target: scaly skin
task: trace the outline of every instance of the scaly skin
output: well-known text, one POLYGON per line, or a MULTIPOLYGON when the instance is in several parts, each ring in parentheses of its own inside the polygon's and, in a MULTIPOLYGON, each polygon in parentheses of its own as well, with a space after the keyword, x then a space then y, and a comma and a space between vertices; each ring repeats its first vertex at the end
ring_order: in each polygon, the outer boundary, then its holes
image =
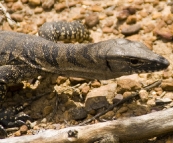
POLYGON ((85 40, 90 40, 89 35, 90 35, 89 31, 81 22, 77 21, 69 22, 63 21, 60 21, 56 22, 47 22, 43 24, 40 28, 38 32, 39 36, 44 38, 45 39, 55 42, 60 41, 70 42, 73 41, 83 42, 85 40))
POLYGON ((69 44, 55 43, 44 39, 40 37, 12 32, 1 31, 0 34, 1 47, 0 48, 0 82, 5 84, 12 83, 16 83, 21 81, 25 79, 32 78, 46 72, 49 73, 53 73, 58 75, 79 77, 93 79, 109 79, 131 74, 136 73, 149 72, 162 70, 168 67, 169 63, 165 58, 156 54, 151 51, 143 44, 139 42, 133 42, 128 40, 122 39, 113 39, 97 43, 89 44, 69 44))
MULTIPOLYGON (((6 31, 0 31, 0 44, 1 42, 0 51, 0 101, 2 102, 5 97, 6 91, 6 85, 13 83, 17 83, 27 79, 37 77, 39 74, 44 76, 50 73, 66 76, 80 77, 84 78, 95 79, 109 79, 131 74, 136 73, 149 72, 163 70, 169 66, 169 62, 164 58, 156 54, 151 51, 143 44, 139 42, 133 42, 128 40, 122 39, 113 39, 97 43, 83 44, 76 44, 78 45, 71 44, 55 43, 47 40, 40 37, 29 35, 6 31)), ((2 112, 0 112, 0 123, 4 124, 5 122, 6 126, 10 125, 8 121, 12 122, 10 118, 9 113, 5 114, 2 112), (5 118, 6 115, 9 118, 5 118)), ((6 132, 4 130, 0 125, 0 138, 6 136, 6 132)))

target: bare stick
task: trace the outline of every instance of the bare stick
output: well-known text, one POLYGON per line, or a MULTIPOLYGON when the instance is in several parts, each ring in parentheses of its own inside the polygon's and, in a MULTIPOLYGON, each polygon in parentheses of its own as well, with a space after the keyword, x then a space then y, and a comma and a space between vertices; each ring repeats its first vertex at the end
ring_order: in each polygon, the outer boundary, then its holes
POLYGON ((7 11, 5 7, 0 3, 0 11, 2 11, 6 18, 10 26, 13 27, 16 25, 18 25, 18 23, 17 23, 13 20, 12 20, 10 15, 7 11))
MULTIPOLYGON (((135 97, 140 93, 138 92, 134 92, 136 93, 133 93, 129 96, 121 100, 117 103, 111 105, 104 111, 99 113, 93 117, 79 124, 80 125, 84 125, 96 119, 105 114, 109 111, 110 111, 115 107, 117 107, 123 104, 129 100, 135 97)), ((161 80, 160 80, 158 81, 157 81, 153 83, 152 84, 145 87, 142 89, 149 90, 160 85, 161 84, 161 80)))
POLYGON ((173 132, 173 108, 172 108, 165 110, 152 113, 149 114, 136 117, 132 117, 127 119, 120 119, 91 125, 70 127, 58 130, 47 130, 43 132, 36 135, 30 135, 19 137, 3 139, 0 142, 3 143, 11 142, 16 143, 39 142, 48 143, 52 142, 79 143, 86 142, 84 143, 89 143, 99 141, 97 142, 102 141, 106 139, 111 142, 118 143, 118 141, 122 142, 126 142, 134 140, 139 140, 139 142, 143 139, 147 139, 170 132, 173 132))

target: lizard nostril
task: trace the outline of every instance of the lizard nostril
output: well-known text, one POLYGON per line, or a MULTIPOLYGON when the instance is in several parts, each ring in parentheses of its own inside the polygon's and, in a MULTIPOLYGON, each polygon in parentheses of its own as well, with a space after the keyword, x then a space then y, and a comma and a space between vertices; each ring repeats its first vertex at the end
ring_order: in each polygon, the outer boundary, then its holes
POLYGON ((164 57, 160 57, 159 59, 160 63, 160 65, 164 66, 166 69, 170 64, 170 62, 166 59, 164 57))

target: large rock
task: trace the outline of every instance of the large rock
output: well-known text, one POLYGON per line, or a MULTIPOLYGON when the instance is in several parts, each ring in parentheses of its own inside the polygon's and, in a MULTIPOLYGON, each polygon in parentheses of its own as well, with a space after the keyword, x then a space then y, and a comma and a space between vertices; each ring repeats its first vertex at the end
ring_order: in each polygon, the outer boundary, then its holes
POLYGON ((112 103, 114 97, 116 93, 116 85, 117 87, 116 83, 111 83, 109 84, 96 89, 91 90, 91 92, 89 92, 86 98, 85 105, 85 109, 88 111, 95 110, 99 109, 103 107, 108 107, 109 103, 112 103))
POLYGON ((77 108, 72 108, 67 111, 64 112, 64 116, 65 120, 79 120, 83 119, 87 117, 87 113, 85 109, 82 107, 75 107, 77 108))

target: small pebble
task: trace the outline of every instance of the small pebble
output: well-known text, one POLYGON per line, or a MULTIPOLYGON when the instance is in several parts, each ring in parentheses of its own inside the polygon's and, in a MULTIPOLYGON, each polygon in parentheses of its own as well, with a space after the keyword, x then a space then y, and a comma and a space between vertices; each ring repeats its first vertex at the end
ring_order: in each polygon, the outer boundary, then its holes
POLYGON ((37 26, 39 27, 45 23, 46 22, 46 18, 42 17, 39 17, 36 22, 37 26))
POLYGON ((21 0, 21 2, 25 4, 26 2, 27 4, 29 0, 21 0))
POLYGON ((161 84, 161 88, 166 91, 173 91, 173 81, 163 81, 161 84))
POLYGON ((37 122, 36 120, 35 122, 31 122, 30 125, 31 128, 34 128, 36 126, 37 122))
POLYGON ((23 6, 21 2, 19 1, 15 3, 12 5, 12 6, 11 10, 15 12, 18 11, 22 10, 23 8, 23 6))
POLYGON ((91 83, 91 85, 92 87, 97 88, 101 86, 101 83, 97 80, 95 80, 95 81, 91 83))
POLYGON ((21 135, 22 134, 26 134, 28 129, 29 128, 25 125, 22 125, 20 128, 21 135))
POLYGON ((131 15, 127 18, 126 23, 129 24, 135 24, 137 21, 137 19, 135 15, 131 15))
POLYGON ((112 11, 108 11, 110 10, 106 11, 106 15, 109 16, 113 16, 114 14, 114 12, 112 11))
POLYGON ((42 8, 45 10, 49 10, 54 6, 55 0, 42 0, 42 8))
POLYGON ((17 22, 22 22, 23 20, 23 14, 21 14, 13 13, 12 15, 11 13, 11 18, 17 22))
POLYGON ((144 0, 135 0, 135 2, 133 2, 137 5, 141 5, 144 4, 144 0))
POLYGON ((39 130, 41 128, 37 125, 32 128, 35 130, 39 130))
POLYGON ((19 130, 15 132, 14 135, 15 136, 21 136, 21 134, 20 130, 19 130))
POLYGON ((82 95, 87 95, 88 91, 89 93, 90 87, 87 85, 83 87, 81 91, 82 93, 82 95))
POLYGON ((105 27, 109 27, 113 26, 114 22, 112 21, 107 21, 107 24, 106 22, 105 27))
POLYGON ((99 18, 97 14, 90 14, 89 16, 85 17, 85 24, 90 28, 94 27, 95 26, 99 23, 99 18))
POLYGON ((44 117, 41 121, 41 123, 46 123, 47 121, 46 117, 45 119, 44 117))
POLYGON ((123 10, 119 12, 117 16, 117 19, 121 21, 122 20, 128 19, 126 18, 130 15, 128 10, 123 10))
POLYGON ((59 76, 58 77, 56 81, 58 85, 62 84, 63 83, 67 80, 67 77, 59 76))
POLYGON ((113 111, 110 111, 100 117, 100 119, 109 120, 111 120, 115 114, 113 111))
POLYGON ((145 33, 149 33, 153 31, 154 28, 155 30, 155 25, 151 23, 148 24, 144 26, 143 25, 143 29, 145 33))
POLYGON ((121 114, 127 112, 128 110, 128 108, 126 107, 122 107, 116 112, 121 114))
POLYGON ((54 7, 57 13, 58 12, 59 12, 65 9, 66 8, 67 8, 65 3, 57 3, 59 4, 55 4, 54 7))
POLYGON ((136 13, 137 9, 137 8, 133 6, 129 6, 123 9, 128 10, 129 14, 133 15, 134 14, 136 13))
POLYGON ((112 33, 113 31, 113 29, 109 27, 103 27, 102 31, 104 32, 102 33, 112 33))
POLYGON ((171 25, 173 22, 173 14, 168 14, 168 15, 164 17, 164 20, 166 24, 171 25))
POLYGON ((140 16, 142 16, 144 18, 148 16, 148 12, 145 10, 143 10, 139 12, 140 16))
POLYGON ((173 39, 173 35, 169 29, 165 28, 159 29, 157 28, 154 32, 156 35, 168 40, 172 40, 173 39))
POLYGON ((86 82, 86 79, 82 78, 71 77, 69 78, 71 85, 76 85, 77 84, 86 82))
POLYGON ((101 6, 95 5, 91 7, 91 10, 94 12, 99 12, 103 11, 103 8, 101 6))
POLYGON ((41 4, 41 0, 29 0, 29 4, 33 6, 37 6, 41 4))
POLYGON ((138 33, 141 29, 141 25, 139 24, 133 24, 135 25, 130 25, 126 27, 122 27, 121 33, 125 35, 126 36, 127 36, 138 33))
POLYGON ((87 113, 85 109, 82 107, 75 107, 77 108, 72 108, 65 112, 64 114, 64 118, 67 120, 78 120, 83 119, 87 117, 87 113))
POLYGON ((85 14, 86 13, 86 9, 82 8, 80 10, 80 14, 85 14))
POLYGON ((112 32, 114 33, 112 34, 118 35, 119 33, 119 31, 115 29, 114 28, 112 32))
POLYGON ((140 83, 135 81, 136 80, 126 79, 118 79, 117 82, 117 93, 122 93, 133 90, 137 90, 141 88, 141 84, 140 83))
POLYGON ((153 106, 156 105, 155 100, 154 99, 150 99, 147 101, 147 105, 153 106))
POLYGON ((132 92, 127 91, 123 93, 123 98, 126 98, 132 95, 132 92))
POLYGON ((139 95, 142 102, 147 102, 148 98, 148 92, 145 90, 140 90, 139 95))
POLYGON ((43 8, 39 7, 37 7, 34 9, 34 13, 37 14, 42 13, 43 12, 43 8))
POLYGON ((122 94, 118 94, 114 97, 113 102, 114 104, 117 103, 123 99, 123 95, 122 94))
POLYGON ((153 13, 152 15, 152 19, 155 20, 161 18, 162 14, 158 12, 157 13, 153 13))

